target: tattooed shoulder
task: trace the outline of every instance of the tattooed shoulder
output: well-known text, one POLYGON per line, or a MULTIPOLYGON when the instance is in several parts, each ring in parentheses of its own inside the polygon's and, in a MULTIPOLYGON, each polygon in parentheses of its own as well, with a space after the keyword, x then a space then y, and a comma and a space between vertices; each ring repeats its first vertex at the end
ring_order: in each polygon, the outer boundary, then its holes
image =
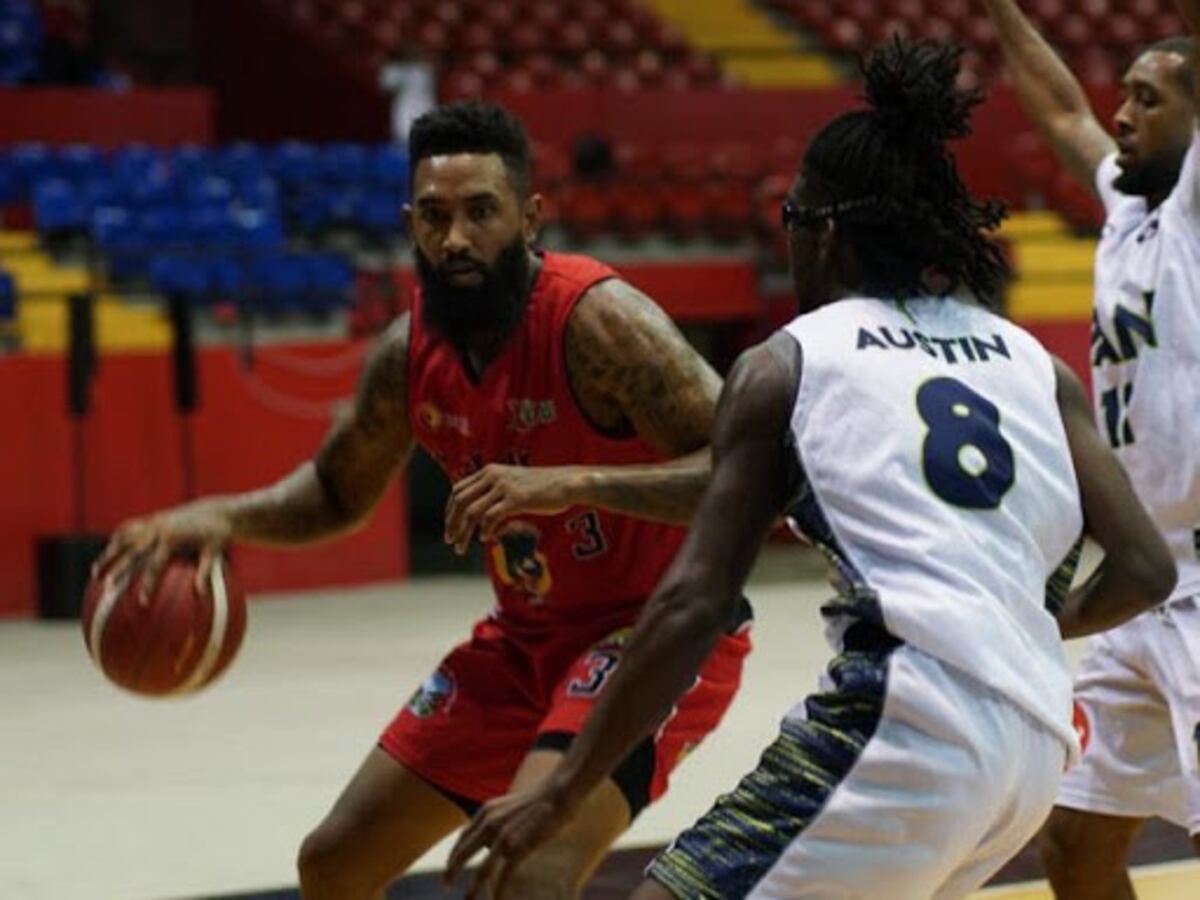
POLYGON ((568 378, 584 412, 603 432, 630 434, 635 432, 657 448, 672 455, 689 452, 705 445, 720 387, 719 377, 691 346, 665 312, 647 296, 621 280, 611 279, 593 287, 577 304, 566 326, 565 347, 568 378))
POLYGON ((358 426, 369 430, 393 428, 406 420, 407 402, 407 369, 410 328, 410 315, 406 313, 393 322, 380 337, 368 357, 355 401, 354 417, 358 426))

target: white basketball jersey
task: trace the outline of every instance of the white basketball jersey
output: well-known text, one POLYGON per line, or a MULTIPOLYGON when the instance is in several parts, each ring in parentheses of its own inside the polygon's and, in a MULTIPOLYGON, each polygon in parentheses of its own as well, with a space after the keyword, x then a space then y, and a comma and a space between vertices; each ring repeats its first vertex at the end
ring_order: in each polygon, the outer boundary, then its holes
POLYGON ((1197 131, 1173 193, 1152 212, 1143 198, 1120 194, 1112 185, 1119 172, 1114 156, 1106 158, 1097 169, 1097 186, 1108 215, 1097 251, 1091 361, 1094 400, 1098 425, 1120 457, 1138 494, 1167 539, 1178 567, 1179 577, 1174 597, 1200 593, 1200 563, 1197 552, 1200 524, 1200 135, 1197 131))
POLYGON ((802 347, 802 371, 791 429, 806 484, 789 512, 794 524, 835 558, 844 582, 842 596, 825 611, 878 619, 893 635, 1000 691, 1075 748, 1071 717, 1071 684, 1057 625, 1048 608, 1047 585, 1066 560, 1076 560, 1083 521, 1078 487, 1058 407, 1052 359, 1026 331, 976 305, 954 299, 926 298, 902 303, 860 298, 839 300, 793 321, 786 329, 802 347))

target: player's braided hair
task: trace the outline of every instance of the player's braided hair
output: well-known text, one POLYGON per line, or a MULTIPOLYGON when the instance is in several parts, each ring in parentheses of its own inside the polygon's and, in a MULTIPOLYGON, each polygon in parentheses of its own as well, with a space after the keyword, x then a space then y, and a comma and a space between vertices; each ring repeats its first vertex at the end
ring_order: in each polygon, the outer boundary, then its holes
POLYGON ((982 91, 956 88, 962 47, 895 39, 876 49, 862 65, 868 108, 844 114, 826 125, 811 143, 802 163, 805 179, 834 205, 836 225, 842 237, 850 242, 860 267, 861 283, 852 287, 869 295, 902 298, 928 293, 927 274, 937 272, 951 291, 965 285, 984 303, 994 300, 1009 269, 1001 252, 985 233, 995 229, 1006 215, 1002 203, 976 200, 967 192, 946 143, 969 134, 971 109, 982 100, 982 91))
POLYGON ((458 102, 436 107, 416 119, 409 132, 410 179, 421 160, 434 156, 464 153, 497 154, 503 161, 516 192, 523 197, 530 192, 532 180, 532 165, 530 145, 522 124, 507 110, 497 105, 474 102, 458 102))

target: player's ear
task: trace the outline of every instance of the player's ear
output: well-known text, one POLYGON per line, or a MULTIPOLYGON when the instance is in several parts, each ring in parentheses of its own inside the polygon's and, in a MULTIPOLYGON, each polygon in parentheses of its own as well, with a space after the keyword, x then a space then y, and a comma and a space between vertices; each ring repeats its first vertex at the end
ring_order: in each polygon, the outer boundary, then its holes
POLYGON ((524 200, 522 212, 522 231, 526 242, 531 243, 535 242, 540 232, 543 214, 543 196, 539 193, 532 193, 524 200))
POLYGON ((402 208, 403 215, 405 220, 406 229, 406 233, 411 236, 413 233, 413 208, 411 204, 405 203, 402 208))

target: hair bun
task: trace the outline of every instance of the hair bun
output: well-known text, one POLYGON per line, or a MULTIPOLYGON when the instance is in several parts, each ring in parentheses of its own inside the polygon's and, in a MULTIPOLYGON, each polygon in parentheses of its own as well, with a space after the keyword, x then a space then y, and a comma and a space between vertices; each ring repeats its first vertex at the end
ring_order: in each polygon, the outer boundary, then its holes
POLYGON ((874 50, 862 65, 865 82, 865 97, 876 119, 903 143, 939 143, 968 135, 971 109, 983 99, 981 90, 962 90, 956 86, 963 48, 958 45, 937 43, 930 41, 905 41, 895 37, 874 50))

